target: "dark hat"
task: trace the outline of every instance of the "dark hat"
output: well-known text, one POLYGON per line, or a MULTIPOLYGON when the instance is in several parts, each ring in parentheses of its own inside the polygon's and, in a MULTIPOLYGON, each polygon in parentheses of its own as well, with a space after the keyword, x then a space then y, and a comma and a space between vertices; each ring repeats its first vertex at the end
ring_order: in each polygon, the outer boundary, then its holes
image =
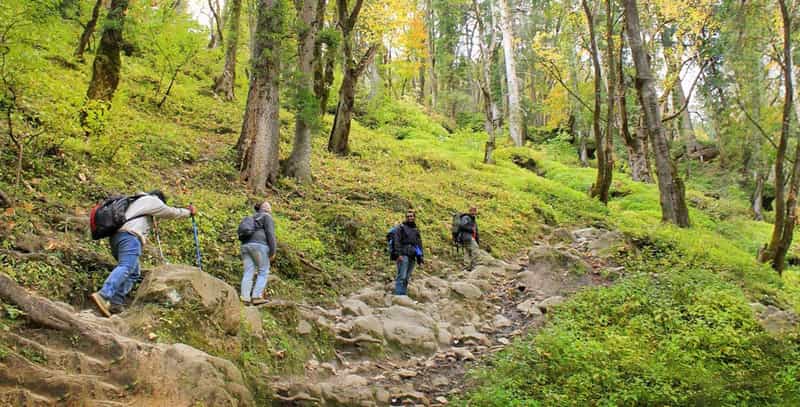
POLYGON ((167 203, 167 199, 164 194, 161 190, 153 190, 148 193, 148 195, 152 195, 157 197, 165 204, 167 203))

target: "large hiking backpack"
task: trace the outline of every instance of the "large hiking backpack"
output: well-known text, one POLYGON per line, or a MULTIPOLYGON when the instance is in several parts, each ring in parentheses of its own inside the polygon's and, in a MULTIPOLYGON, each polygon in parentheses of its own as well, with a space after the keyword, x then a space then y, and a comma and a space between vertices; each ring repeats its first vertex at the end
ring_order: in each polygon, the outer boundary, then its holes
POLYGON ((97 240, 111 236, 115 233, 127 222, 148 215, 138 215, 127 220, 125 214, 129 206, 136 200, 145 195, 125 196, 116 195, 109 197, 92 208, 90 214, 90 227, 92 239, 97 240))
POLYGON ((391 260, 396 260, 395 255, 393 252, 393 242, 398 228, 397 224, 389 229, 386 235, 387 250, 387 254, 391 260))
POLYGON ((240 223, 237 229, 237 233, 239 240, 243 243, 249 240, 250 238, 261 226, 257 219, 256 219, 254 215, 245 217, 240 223))
POLYGON ((462 244, 464 239, 463 238, 464 235, 471 235, 474 231, 474 223, 472 217, 468 214, 463 214, 457 213, 453 215, 451 227, 451 233, 454 244, 462 244))

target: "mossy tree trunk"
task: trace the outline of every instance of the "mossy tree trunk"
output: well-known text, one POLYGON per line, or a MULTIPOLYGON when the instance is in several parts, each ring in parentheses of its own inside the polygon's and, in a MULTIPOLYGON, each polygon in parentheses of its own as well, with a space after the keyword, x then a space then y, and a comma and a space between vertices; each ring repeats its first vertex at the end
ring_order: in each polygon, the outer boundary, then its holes
POLYGON ((214 90, 215 93, 222 96, 226 101, 232 101, 236 98, 234 90, 235 86, 236 68, 241 12, 241 4, 242 0, 232 0, 230 5, 229 30, 226 45, 225 63, 222 74, 215 79, 214 90))
POLYGON ((656 166, 663 221, 670 222, 680 227, 690 227, 690 222, 685 197, 685 189, 682 181, 669 154, 669 148, 661 121, 658 99, 655 89, 655 76, 652 72, 646 51, 643 44, 636 0, 623 0, 627 32, 630 47, 636 69, 636 86, 648 136, 652 144, 656 159, 656 166))
POLYGON ((93 8, 91 17, 84 27, 84 29, 80 38, 79 43, 74 53, 75 57, 80 61, 84 61, 84 53, 93 34, 94 34, 99 16, 100 10, 102 6, 103 0, 96 0, 95 4, 93 8))
POLYGON ((635 181, 648 183, 652 183, 652 176, 650 170, 647 135, 642 131, 636 131, 634 135, 630 131, 630 123, 627 110, 627 86, 624 73, 624 57, 623 53, 624 45, 624 28, 620 33, 620 43, 617 74, 618 76, 620 121, 619 125, 621 137, 626 147, 631 174, 631 178, 635 181))
POLYGON ((120 52, 123 40, 122 36, 125 17, 129 2, 128 0, 112 0, 110 8, 105 23, 100 43, 93 64, 92 76, 87 93, 87 98, 91 100, 111 101, 119 83, 120 78, 121 62, 120 52))
POLYGON ((280 135, 279 104, 280 43, 284 25, 285 11, 280 0, 259 0, 256 25, 253 41, 253 57, 251 78, 240 138, 237 144, 239 155, 239 167, 243 178, 254 192, 262 192, 276 181, 279 174, 279 139, 280 135))

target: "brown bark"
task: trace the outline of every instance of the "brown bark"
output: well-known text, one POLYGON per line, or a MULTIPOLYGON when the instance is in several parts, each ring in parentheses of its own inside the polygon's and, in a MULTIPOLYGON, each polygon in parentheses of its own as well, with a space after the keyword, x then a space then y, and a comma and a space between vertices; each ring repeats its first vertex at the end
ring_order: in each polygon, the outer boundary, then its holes
POLYGON ((662 125, 659 108, 658 97, 655 90, 655 81, 646 52, 643 46, 637 5, 635 0, 623 0, 627 32, 630 47, 637 72, 636 85, 648 135, 654 150, 656 161, 656 167, 662 212, 662 220, 670 222, 680 227, 690 227, 688 210, 685 199, 684 185, 669 154, 669 149, 662 125))
POLYGON ((785 0, 778 0, 783 24, 783 48, 782 63, 784 86, 784 104, 780 139, 777 147, 774 171, 775 175, 775 219, 771 239, 766 249, 760 253, 759 258, 761 262, 771 262, 772 268, 781 273, 785 266, 785 258, 791 244, 794 227, 796 220, 796 210, 798 187, 798 172, 800 172, 798 157, 800 157, 800 144, 796 150, 795 159, 790 180, 790 188, 788 198, 785 194, 785 186, 784 163, 790 135, 790 128, 792 117, 794 84, 792 72, 793 66, 791 36, 791 19, 785 0))
POLYGON ((241 0, 231 0, 229 28, 228 39, 225 45, 226 47, 225 63, 222 74, 215 79, 214 90, 215 93, 222 96, 226 101, 233 101, 235 98, 235 83, 238 42, 240 25, 241 7, 241 0))
MULTIPOLYGON (((476 0, 472 0, 476 15, 479 37, 479 45, 481 57, 480 64, 481 76, 479 80, 479 86, 483 101, 485 119, 484 124, 488 137, 485 147, 484 157, 483 162, 487 164, 495 163, 492 155, 496 145, 496 135, 499 130, 499 110, 493 95, 491 85, 490 68, 493 56, 499 44, 493 28, 487 45, 486 40, 485 24, 481 15, 479 6, 476 0)), ((493 13, 492 7, 490 2, 490 13, 493 13)))
POLYGON ((427 47, 428 49, 426 65, 428 70, 427 81, 426 80, 428 97, 424 97, 426 110, 429 114, 436 108, 438 95, 438 80, 435 69, 436 67, 435 46, 434 13, 432 4, 432 0, 425 0, 425 10, 426 12, 425 21, 427 28, 427 47))
POLYGON ((337 8, 339 19, 339 24, 342 34, 342 42, 344 57, 342 64, 343 68, 343 78, 339 93, 339 101, 328 143, 328 151, 341 155, 349 155, 349 136, 355 97, 355 92, 358 79, 372 60, 378 49, 378 45, 371 45, 358 62, 354 59, 352 33, 364 0, 356 0, 352 11, 348 11, 347 0, 337 0, 337 8))
POLYGON ((254 192, 263 192, 277 180, 279 169, 278 157, 279 149, 279 91, 280 39, 278 34, 283 24, 283 12, 277 4, 277 0, 259 0, 256 26, 253 41, 253 55, 251 79, 240 138, 237 145, 239 153, 240 168, 242 176, 254 192))
POLYGON ((97 22, 99 18, 99 14, 103 1, 104 0, 96 0, 95 4, 93 8, 91 17, 85 26, 74 54, 77 59, 82 62, 84 59, 84 55, 83 55, 90 40, 95 31, 97 22))
MULTIPOLYGON (((609 192, 612 176, 612 162, 610 158, 611 154, 609 141, 613 131, 613 103, 608 104, 608 117, 605 137, 600 128, 601 103, 602 89, 602 72, 599 59, 599 51, 597 47, 593 13, 588 4, 587 0, 581 0, 582 6, 586 16, 589 34, 591 59, 594 71, 594 103, 592 127, 595 141, 597 164, 597 174, 596 179, 590 190, 590 195, 597 198, 602 202, 607 204, 609 197, 609 192)), ((608 98, 613 101, 614 93, 611 78, 613 73, 609 72, 608 98)), ((613 62, 613 40, 608 49, 609 55, 608 60, 613 62)), ((607 38, 611 39, 613 33, 609 32, 607 38)), ((609 16, 609 26, 611 23, 611 16, 609 16)), ((607 65, 612 68, 613 63, 607 65)))
POLYGON ((128 6, 128 0, 112 0, 109 12, 106 18, 107 22, 94 60, 92 76, 87 93, 87 98, 91 100, 100 100, 110 102, 117 88, 120 78, 121 61, 120 52, 123 40, 122 35, 125 17, 128 6))
POLYGON ((209 50, 217 47, 224 42, 223 33, 223 21, 221 13, 221 7, 218 0, 208 0, 207 2, 213 18, 212 23, 212 34, 208 46, 209 50))
MULTIPOLYGON (((319 30, 316 7, 318 6, 317 0, 295 0, 298 18, 303 23, 298 33, 298 55, 297 68, 299 77, 297 90, 301 98, 312 98, 314 87, 314 54, 317 35, 319 30)), ((311 131, 312 123, 317 113, 316 109, 305 109, 302 103, 295 117, 295 133, 293 149, 286 163, 285 174, 296 179, 302 183, 310 182, 312 177, 310 165, 311 149, 311 131), (314 117, 310 117, 313 113, 314 117)))

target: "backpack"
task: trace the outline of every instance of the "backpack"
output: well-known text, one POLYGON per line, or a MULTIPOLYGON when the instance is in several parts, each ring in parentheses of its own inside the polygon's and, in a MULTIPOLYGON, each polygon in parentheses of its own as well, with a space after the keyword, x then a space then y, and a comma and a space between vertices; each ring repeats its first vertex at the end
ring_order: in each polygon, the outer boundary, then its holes
POLYGON ((390 259, 391 260, 395 260, 397 259, 392 257, 394 257, 393 248, 393 243, 395 235, 398 229, 398 225, 394 225, 396 226, 391 227, 387 233, 386 235, 387 249, 387 254, 389 255, 390 259))
POLYGON ((109 237, 116 233, 126 222, 149 215, 138 215, 126 220, 125 214, 129 206, 135 201, 144 195, 127 196, 115 195, 107 198, 93 207, 89 215, 91 235, 93 240, 109 237))
POLYGON ((246 216, 240 223, 237 229, 237 233, 239 240, 243 243, 247 241, 261 226, 259 222, 255 218, 255 216, 246 216))
POLYGON ((451 227, 451 233, 454 244, 459 244, 463 243, 462 235, 466 234, 471 235, 474 231, 474 223, 472 217, 467 214, 463 214, 457 213, 453 215, 451 227))

